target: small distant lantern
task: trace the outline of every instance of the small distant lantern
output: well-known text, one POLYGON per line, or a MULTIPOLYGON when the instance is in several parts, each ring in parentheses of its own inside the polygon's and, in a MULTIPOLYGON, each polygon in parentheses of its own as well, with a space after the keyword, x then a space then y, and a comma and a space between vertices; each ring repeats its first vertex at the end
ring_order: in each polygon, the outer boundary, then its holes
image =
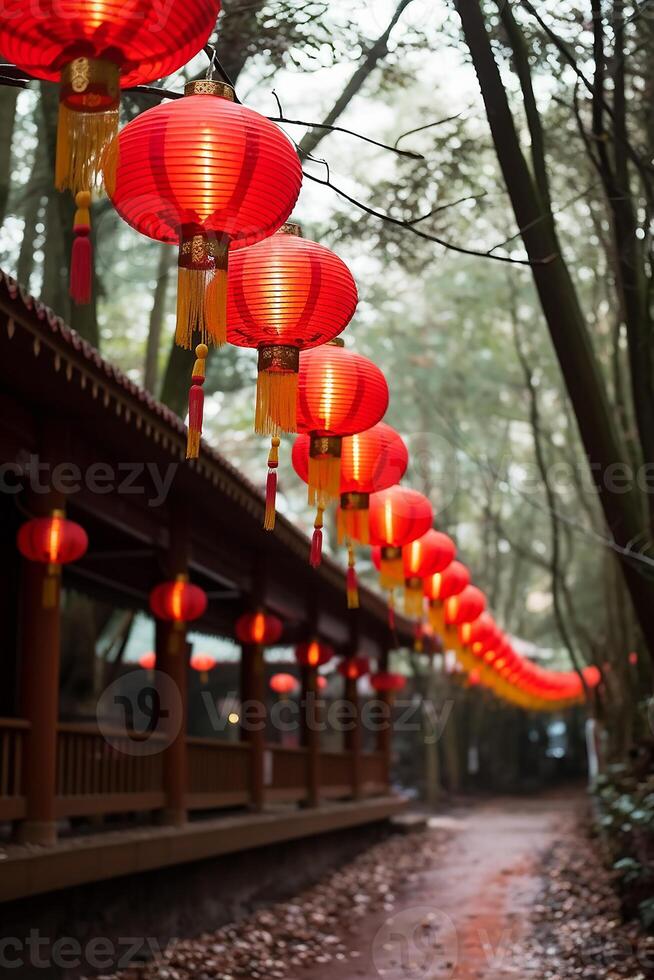
POLYGON ((145 653, 140 657, 138 662, 140 667, 145 670, 149 680, 151 680, 153 676, 156 665, 156 653, 151 651, 145 653))
POLYGON ((370 667, 369 658, 362 656, 342 660, 339 664, 337 669, 342 676, 349 680, 357 680, 370 672, 370 667))
POLYGON ((88 546, 88 537, 85 531, 79 524, 66 519, 63 510, 54 510, 50 516, 31 519, 20 527, 17 536, 17 547, 23 557, 30 561, 47 565, 47 572, 43 585, 42 606, 51 609, 57 605, 58 595, 58 586, 61 566, 76 561, 86 553, 88 546))
POLYGON ((370 677, 372 688, 379 693, 385 693, 394 694, 404 689, 406 685, 406 677, 402 674, 390 672, 378 672, 370 677))
POLYGON ((153 614, 157 619, 167 622, 172 622, 179 630, 183 629, 185 623, 199 619, 205 612, 207 608, 207 596, 203 589, 190 583, 186 575, 180 574, 175 580, 162 583, 156 586, 150 593, 150 608, 153 614))
POLYGON ((242 644, 249 645, 267 646, 276 643, 281 637, 283 630, 283 622, 275 616, 261 611, 256 612, 244 614, 236 622, 235 629, 237 638, 242 644))
POLYGON ((330 661, 335 654, 333 648, 329 645, 314 640, 310 642, 301 644, 296 648, 296 657, 300 665, 305 667, 316 668, 330 661))
POLYGON ((279 673, 272 676, 270 680, 270 689, 281 697, 288 697, 292 694, 297 692, 300 686, 297 678, 288 673, 279 673))
POLYGON ((631 666, 637 666, 638 662, 638 654, 635 652, 630 652, 629 657, 629 662, 631 666))
POLYGON ((318 675, 316 683, 318 691, 325 691, 328 686, 328 681, 326 677, 322 675, 318 675))
POLYGON ((468 682, 470 687, 476 687, 480 685, 481 681, 481 674, 478 669, 474 669, 469 672, 468 678, 468 682))
POLYGON ((198 653, 192 655, 190 662, 191 668, 199 673, 202 686, 207 684, 209 672, 216 666, 217 661, 212 655, 205 653, 198 653))

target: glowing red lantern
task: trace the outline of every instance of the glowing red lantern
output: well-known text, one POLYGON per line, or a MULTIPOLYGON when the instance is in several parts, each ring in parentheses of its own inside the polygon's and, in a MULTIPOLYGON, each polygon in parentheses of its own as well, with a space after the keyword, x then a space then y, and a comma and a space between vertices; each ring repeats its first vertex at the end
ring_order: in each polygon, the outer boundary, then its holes
POLYGON ((469 585, 459 593, 447 599, 444 606, 444 613, 446 625, 451 626, 459 626, 464 623, 470 623, 477 619, 485 609, 486 601, 483 592, 474 586, 469 585))
POLYGON ((156 652, 145 652, 140 658, 138 662, 140 667, 145 670, 149 672, 153 671, 156 665, 156 652))
POLYGON ((276 234, 249 248, 235 253, 230 262, 227 302, 227 338, 230 343, 259 350, 255 432, 276 435, 281 431, 296 432, 297 387, 300 351, 318 346, 332 340, 346 327, 354 314, 358 298, 355 282, 346 264, 325 246, 302 238, 299 224, 288 223, 276 234))
POLYGON ((47 574, 44 580, 42 601, 44 608, 54 608, 57 604, 60 566, 76 561, 86 553, 88 546, 88 537, 85 530, 79 524, 66 519, 63 510, 54 510, 50 516, 31 519, 20 527, 17 534, 17 547, 23 557, 31 561, 48 565, 47 574))
POLYGON ((592 665, 583 669, 582 673, 583 673, 585 681, 588 687, 592 689, 596 688, 601 683, 602 679, 601 672, 597 666, 592 665))
POLYGON ((380 581, 383 588, 391 588, 402 583, 404 568, 401 549, 407 544, 423 535, 432 527, 434 514, 430 501, 422 494, 409 488, 396 485, 370 496, 369 513, 370 543, 381 548, 380 559, 380 581))
POLYGON ((208 680, 208 674, 216 665, 217 661, 215 657, 207 653, 199 653, 192 654, 190 662, 191 668, 199 673, 202 685, 206 684, 208 680))
POLYGON ((454 542, 445 534, 431 528, 423 535, 402 547, 402 553, 405 589, 405 611, 408 616, 420 617, 423 611, 423 580, 436 573, 444 571, 453 561, 456 553, 454 542))
POLYGON ((207 608, 207 596, 203 589, 190 583, 185 575, 179 575, 175 580, 159 584, 150 592, 150 609, 156 618, 165 621, 171 622, 180 627, 184 624, 199 619, 205 612, 207 608))
POLYGON ((270 680, 270 687, 272 691, 279 695, 284 697, 296 692, 299 688, 299 681, 293 675, 286 673, 279 673, 272 676, 270 680))
POLYGON ((200 335, 189 408, 189 435, 187 454, 192 458, 198 455, 201 432, 207 342, 225 343, 228 252, 254 244, 278 230, 288 218, 298 196, 302 177, 300 161, 292 143, 277 126, 253 110, 234 102, 234 89, 220 82, 204 80, 187 83, 183 99, 161 104, 139 115, 123 129, 118 139, 119 161, 112 201, 124 220, 143 234, 158 241, 179 244, 179 269, 176 342, 191 349, 195 333, 200 335))
POLYGON ((480 657, 495 641, 498 634, 498 631, 492 618, 488 613, 482 613, 478 618, 471 622, 465 622, 460 625, 459 630, 459 638, 463 644, 470 647, 474 655, 480 657))
MULTIPOLYGON (((31 75, 52 82, 60 82, 60 110, 56 168, 56 185, 59 190, 90 191, 99 184, 103 155, 118 129, 120 89, 147 83, 168 75, 187 63, 206 43, 215 25, 220 5, 219 0, 169 0, 164 7, 155 0, 40 0, 36 4, 26 0, 4 0, 0 25, 0 48, 5 56, 31 75)), ((110 168, 105 176, 109 183, 112 177, 110 168)))
POLYGON ((258 645, 265 646, 275 644, 280 638, 283 631, 283 622, 275 616, 261 611, 244 614, 238 620, 235 625, 236 636, 241 643, 247 645, 258 645))
POLYGON ((339 664, 337 669, 342 676, 349 680, 355 681, 369 673, 370 669, 369 659, 363 656, 359 656, 342 660, 339 664))
POLYGON ((300 665, 313 668, 316 668, 330 661, 335 654, 334 649, 329 645, 314 640, 310 642, 301 644, 296 649, 296 657, 300 665))
POLYGON ((424 594, 429 600, 429 620, 432 627, 438 634, 442 633, 444 626, 442 614, 442 603, 447 599, 462 592, 470 582, 470 574, 468 570, 461 562, 453 561, 442 572, 438 572, 424 580, 424 594))
POLYGON ((338 498, 340 486, 340 466, 343 438, 368 429, 381 420, 387 409, 389 396, 387 383, 381 370, 366 357, 344 348, 342 340, 338 339, 322 346, 301 353, 298 391, 297 414, 297 431, 309 435, 308 500, 322 511, 329 500, 338 498))
POLYGON ((380 693, 394 693, 404 689, 406 685, 406 676, 397 673, 385 672, 381 672, 371 675, 370 681, 373 689, 380 693))
POLYGON ((475 668, 476 669, 471 670, 468 676, 469 687, 476 687, 480 685, 481 681, 481 674, 479 670, 475 668))
POLYGON ((328 682, 327 678, 319 674, 316 680, 317 689, 320 691, 326 690, 328 686, 328 682))
POLYGON ((635 666, 637 666, 638 662, 638 656, 637 652, 636 652, 631 651, 629 655, 629 661, 630 665, 635 666))

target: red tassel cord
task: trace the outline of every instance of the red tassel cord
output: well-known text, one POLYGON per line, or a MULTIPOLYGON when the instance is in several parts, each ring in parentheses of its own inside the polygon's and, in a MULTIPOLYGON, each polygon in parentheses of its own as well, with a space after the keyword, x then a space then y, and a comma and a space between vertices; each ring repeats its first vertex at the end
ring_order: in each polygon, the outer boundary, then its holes
POLYGON ((346 579, 347 603, 348 609, 359 609, 359 603, 358 580, 355 565, 355 555, 353 546, 350 542, 348 546, 348 567, 346 579))
POLYGON ((310 559, 310 563, 312 567, 316 568, 320 566, 322 559, 323 531, 324 506, 319 505, 317 509, 311 546, 310 559))
POLYGON ((389 593, 388 604, 388 623, 390 631, 394 631, 396 626, 395 607, 395 599, 394 592, 391 590, 389 593))
POLYGON ((204 394, 203 387, 206 376, 206 360, 208 353, 208 347, 204 344, 199 344, 196 348, 196 359, 192 375, 192 383, 189 394, 189 418, 186 459, 197 459, 199 454, 203 423, 204 405, 204 394))
POLYGON ((264 529, 270 531, 274 530, 276 515, 276 498, 278 477, 277 476, 277 470, 279 463, 279 454, 280 438, 275 436, 271 440, 271 447, 268 459, 268 473, 266 485, 266 498, 264 522, 264 529))
POLYGON ((90 237, 91 225, 90 213, 91 195, 88 191, 81 191, 75 197, 77 208, 74 221, 74 237, 71 257, 69 294, 75 303, 79 305, 87 304, 91 301, 92 289, 92 276, 93 262, 92 245, 90 237))

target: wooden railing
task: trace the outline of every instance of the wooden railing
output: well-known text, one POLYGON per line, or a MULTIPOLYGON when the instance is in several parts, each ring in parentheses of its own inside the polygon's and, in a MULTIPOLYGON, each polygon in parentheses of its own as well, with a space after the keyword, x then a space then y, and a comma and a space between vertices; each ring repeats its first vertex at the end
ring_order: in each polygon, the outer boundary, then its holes
POLYGON ((354 762, 352 752, 321 752, 319 765, 321 794, 326 797, 334 799, 351 797, 353 792, 354 762))
POLYGON ((305 748, 270 745, 266 750, 264 765, 266 792, 266 798, 271 801, 298 802, 305 800, 307 795, 308 775, 308 765, 307 752, 305 748))
POLYGON ((164 803, 162 783, 162 751, 152 751, 159 737, 132 732, 100 730, 92 724, 59 724, 58 729, 57 754, 56 808, 58 817, 154 810, 162 807, 164 803))
POLYGON ((249 744, 240 742, 235 743, 214 739, 190 737, 187 739, 188 753, 188 787, 187 804, 189 809, 196 810, 246 805, 250 799, 251 769, 251 754, 249 744))
POLYGON ((362 755, 360 760, 361 770, 361 785, 363 795, 372 795, 388 791, 385 757, 383 753, 379 752, 373 753, 366 753, 362 755))
POLYGON ((25 736, 29 729, 28 723, 21 719, 0 719, 0 820, 10 820, 19 819, 24 816, 25 806, 22 784, 22 771, 25 736))

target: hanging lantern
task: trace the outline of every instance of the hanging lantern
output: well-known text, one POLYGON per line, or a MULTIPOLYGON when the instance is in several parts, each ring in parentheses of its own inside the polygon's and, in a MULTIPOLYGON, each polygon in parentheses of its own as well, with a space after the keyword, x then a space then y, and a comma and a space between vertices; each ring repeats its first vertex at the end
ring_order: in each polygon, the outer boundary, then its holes
POLYGON ((447 599, 462 592, 470 582, 470 574, 467 568, 461 562, 452 561, 443 572, 438 572, 424 580, 424 593, 429 601, 429 619, 432 629, 441 636, 444 630, 443 609, 443 602, 447 599))
POLYGON ((207 596, 203 589, 190 583, 187 576, 180 574, 175 580, 162 583, 156 586, 150 593, 150 609, 156 618, 163 621, 171 622, 179 629, 183 629, 185 623, 199 619, 205 612, 207 608, 207 596))
POLYGON ((235 628, 237 638, 243 645, 250 645, 265 646, 275 644, 281 637, 283 630, 283 622, 275 616, 261 611, 252 613, 246 613, 237 620, 235 628))
POLYGON ((316 681, 316 686, 319 691, 325 691, 328 687, 328 681, 326 677, 322 675, 318 675, 316 681))
POLYGON ((404 599, 406 616, 421 617, 423 613, 423 582, 425 578, 442 571, 454 560, 456 549, 453 541, 445 534, 430 528, 426 533, 403 547, 402 552, 404 579, 404 599))
POLYGON ((210 671, 215 667, 217 662, 216 658, 209 654, 205 653, 197 653, 192 655, 190 662, 191 668, 200 674, 200 679, 203 686, 208 682, 208 676, 210 671))
POLYGON ((470 648, 475 657, 479 657, 496 642, 498 631, 493 619, 489 614, 484 612, 478 618, 471 622, 463 622, 459 627, 459 637, 462 644, 470 648))
POLYGON ((226 341, 227 253, 249 246, 273 234, 287 219, 298 197, 302 176, 299 158, 291 142, 277 126, 251 109, 234 102, 234 89, 221 82, 205 80, 187 83, 183 99, 161 104, 141 114, 125 127, 118 138, 119 160, 112 202, 126 222, 151 239, 179 245, 179 265, 176 342, 187 349, 199 338, 190 403, 188 457, 197 457, 201 433, 203 400, 202 395, 208 341, 219 345, 226 341))
POLYGON ((403 690, 406 685, 406 676, 397 673, 387 672, 381 672, 371 675, 370 681, 373 689, 380 693, 387 693, 392 694, 403 690))
POLYGON ((144 653, 140 658, 138 662, 140 667, 145 670, 149 680, 153 679, 155 667, 156 667, 156 653, 152 651, 144 653))
POLYGON ((420 537, 433 526, 433 511, 430 501, 422 494, 409 488, 396 485, 382 491, 371 495, 369 509, 370 544, 381 548, 380 557, 380 581, 382 588, 391 589, 403 582, 404 572, 402 553, 403 546, 420 537))
POLYGON ((297 692, 300 686, 299 681, 293 675, 286 673, 279 673, 272 676, 269 683, 272 691, 283 697, 287 697, 292 694, 297 692))
MULTIPOLYGON (((341 447, 340 504, 337 514, 339 544, 348 541, 367 545, 369 541, 369 494, 386 489, 399 481, 404 474, 408 465, 408 450, 400 435, 388 424, 380 422, 365 431, 343 438, 341 447)), ((296 473, 304 482, 309 483, 309 461, 310 439, 308 435, 299 435, 295 441, 292 454, 292 462, 296 473)))
POLYGON ((470 687, 476 687, 480 685, 481 681, 481 674, 478 668, 474 668, 468 675, 468 683, 470 687))
POLYGON ((316 668, 330 661, 335 655, 334 649, 329 645, 314 640, 310 642, 301 644, 296 649, 296 658, 299 664, 306 667, 316 668))
POLYGON ((43 608, 52 609, 57 605, 59 591, 58 587, 61 566, 76 561, 86 553, 88 546, 88 537, 85 530, 78 524, 65 518, 64 510, 54 510, 50 516, 31 519, 21 526, 17 534, 17 547, 22 556, 31 561, 47 565, 47 572, 43 584, 42 602, 43 608))
POLYGON ((231 260, 227 300, 227 340, 234 345, 258 349, 258 371, 255 431, 261 434, 276 435, 296 431, 297 388, 300 351, 318 346, 332 340, 346 327, 354 314, 357 302, 357 292, 354 280, 345 263, 326 247, 301 237, 300 225, 288 222, 276 234, 249 248, 235 253, 231 260))
POLYGON ((444 615, 446 626, 459 626, 465 623, 470 623, 477 619, 485 609, 486 601, 483 592, 474 586, 468 585, 462 591, 446 600, 444 606, 444 615))
POLYGON ((308 499, 310 504, 317 505, 321 524, 322 512, 330 501, 338 498, 340 486, 340 466, 343 438, 367 430, 381 420, 388 406, 388 386, 382 371, 367 358, 345 348, 339 337, 328 344, 302 352, 300 359, 297 411, 297 431, 309 435, 308 499))
POLYGON ((129 2, 74 0, 4 0, 0 17, 0 49, 5 57, 32 76, 60 84, 55 173, 55 184, 58 190, 70 190, 76 198, 75 237, 71 267, 71 295, 75 302, 89 303, 91 290, 90 204, 92 192, 102 187, 103 167, 106 186, 111 193, 115 179, 117 145, 112 142, 118 131, 120 89, 150 82, 177 71, 204 47, 215 25, 220 6, 219 0, 168 0, 165 11, 157 0, 133 0, 129 2))
POLYGON ((357 680, 370 672, 370 663, 368 658, 363 656, 359 656, 342 660, 338 665, 338 672, 348 680, 357 680))

